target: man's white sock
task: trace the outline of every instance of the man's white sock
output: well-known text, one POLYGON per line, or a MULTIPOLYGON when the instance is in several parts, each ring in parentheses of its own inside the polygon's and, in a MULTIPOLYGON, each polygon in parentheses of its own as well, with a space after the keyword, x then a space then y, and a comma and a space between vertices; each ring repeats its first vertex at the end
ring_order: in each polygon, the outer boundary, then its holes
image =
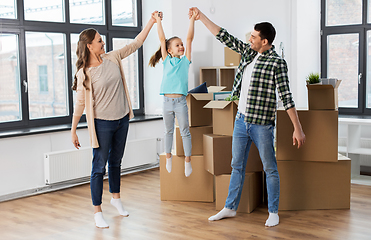
POLYGON ((172 157, 174 156, 169 157, 171 158, 166 158, 166 168, 169 173, 171 172, 172 168, 172 157))
POLYGON ((102 212, 98 212, 94 214, 94 218, 96 225, 96 227, 101 228, 109 228, 109 226, 104 219, 103 216, 102 212))
POLYGON ((192 171, 192 167, 191 162, 185 162, 185 176, 188 177, 191 175, 192 171))
POLYGON ((235 217, 236 215, 236 211, 229 209, 228 209, 224 207, 221 211, 217 213, 217 214, 210 217, 209 218, 208 220, 210 221, 214 221, 229 217, 235 217))
POLYGON ((129 216, 129 214, 124 208, 119 197, 118 199, 111 198, 111 199, 110 203, 115 207, 116 207, 120 215, 125 216, 125 217, 129 216))
POLYGON ((270 227, 271 227, 275 226, 279 224, 279 218, 278 213, 269 213, 269 216, 267 220, 266 221, 265 226, 270 227))

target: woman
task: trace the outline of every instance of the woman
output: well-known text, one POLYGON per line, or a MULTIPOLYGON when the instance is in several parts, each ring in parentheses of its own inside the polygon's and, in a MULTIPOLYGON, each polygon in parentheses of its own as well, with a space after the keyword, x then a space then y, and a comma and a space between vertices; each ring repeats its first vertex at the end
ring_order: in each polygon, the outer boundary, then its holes
POLYGON ((132 42, 121 49, 105 53, 104 46, 105 45, 99 33, 94 29, 90 28, 83 31, 80 34, 76 53, 78 57, 76 65, 77 72, 76 72, 72 89, 76 91, 76 102, 73 116, 71 132, 72 143, 78 149, 80 145, 76 130, 79 121, 85 109, 91 145, 93 149, 93 154, 91 178, 91 194, 94 207, 94 217, 97 228, 108 228, 109 226, 103 218, 102 211, 103 176, 105 175, 105 167, 108 160, 108 167, 109 189, 112 194, 111 204, 116 207, 120 215, 125 216, 129 215, 122 205, 120 198, 120 183, 121 161, 123 156, 128 130, 129 120, 134 116, 131 104, 128 90, 121 62, 122 59, 127 57, 141 47, 153 25, 156 21, 154 17, 155 11, 145 27, 132 42))

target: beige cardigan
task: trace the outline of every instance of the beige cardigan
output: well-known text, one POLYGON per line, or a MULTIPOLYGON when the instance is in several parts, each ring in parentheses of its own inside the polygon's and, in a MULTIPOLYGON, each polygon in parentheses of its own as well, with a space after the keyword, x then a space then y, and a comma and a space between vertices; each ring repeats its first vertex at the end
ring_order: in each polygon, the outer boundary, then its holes
MULTIPOLYGON (((92 148, 98 148, 99 144, 97 139, 94 122, 93 99, 92 93, 91 88, 92 90, 90 71, 85 72, 89 78, 86 83, 89 90, 86 90, 83 83, 85 76, 81 67, 76 74, 77 78, 76 101, 73 116, 81 117, 85 109, 86 116, 86 120, 88 125, 88 129, 90 137, 90 143, 92 148)), ((141 47, 143 43, 139 39, 135 38, 131 43, 118 50, 112 51, 101 55, 102 58, 105 58, 115 63, 119 67, 124 87, 125 93, 129 107, 129 119, 133 118, 134 116, 128 89, 125 78, 121 62, 121 60, 127 57, 141 47)))

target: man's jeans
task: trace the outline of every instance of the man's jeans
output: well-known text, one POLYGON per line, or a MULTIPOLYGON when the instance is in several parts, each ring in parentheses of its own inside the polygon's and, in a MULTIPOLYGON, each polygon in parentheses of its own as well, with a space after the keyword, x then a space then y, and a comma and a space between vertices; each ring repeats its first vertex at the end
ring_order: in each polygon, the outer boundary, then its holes
POLYGON ((174 124, 175 117, 177 118, 179 126, 180 133, 182 137, 183 145, 185 156, 191 156, 192 147, 191 136, 189 129, 188 110, 187 104, 185 95, 178 98, 171 98, 164 96, 163 109, 163 118, 165 126, 165 153, 171 153, 172 146, 173 142, 174 124))
POLYGON ((120 186, 121 164, 126 143, 129 124, 129 115, 127 115, 121 119, 112 121, 96 119, 94 120, 95 124, 96 133, 99 145, 99 148, 93 148, 93 156, 91 178, 91 193, 93 205, 96 206, 101 205, 102 201, 103 185, 103 177, 106 171, 106 165, 108 160, 108 168, 109 190, 112 193, 120 193, 120 186))
POLYGON ((232 163, 231 161, 232 171, 230 181, 228 196, 226 202, 225 207, 232 210, 237 210, 239 204, 245 177, 245 170, 251 143, 254 142, 258 149, 259 153, 266 175, 268 198, 268 211, 271 213, 277 213, 278 211, 280 186, 274 147, 274 132, 273 134, 274 126, 272 125, 262 125, 252 124, 244 122, 244 115, 238 112, 236 116, 233 135, 232 150, 232 163))

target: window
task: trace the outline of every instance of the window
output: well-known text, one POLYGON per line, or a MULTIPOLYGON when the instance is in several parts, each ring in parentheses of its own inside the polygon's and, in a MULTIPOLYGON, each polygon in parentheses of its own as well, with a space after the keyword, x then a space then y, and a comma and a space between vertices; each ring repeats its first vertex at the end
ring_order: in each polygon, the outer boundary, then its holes
MULTIPOLYGON (((75 92, 71 90, 72 83, 76 70, 76 46, 79 34, 84 29, 92 27, 98 30, 106 44, 106 51, 120 48, 132 40, 141 30, 141 0, 48 0, 2 0, 0 7, 0 19, 1 23, 0 42, 0 131, 7 130, 26 129, 32 127, 48 126, 71 123, 72 119, 75 92)), ((143 114, 143 84, 142 48, 123 61, 124 72, 128 85, 135 115, 143 114)))
POLYGON ((2 2, 0 5, 0 19, 15 19, 17 18, 16 11, 16 1, 14 0, 2 0, 2 2))
POLYGON ((19 57, 18 40, 18 35, 14 34, 0 34, 0 100, 0 124, 2 123, 20 121, 22 120, 22 117, 20 93, 21 84, 20 77, 19 57))
POLYGON ((321 77, 342 79, 338 92, 339 108, 339 113, 344 114, 367 115, 371 115, 371 56, 370 48, 371 32, 371 0, 322 0, 322 14, 321 27, 322 31, 321 48, 321 77))
POLYGON ((38 69, 39 85, 39 89, 40 93, 47 93, 48 91, 48 80, 47 69, 47 65, 40 65, 42 66, 38 66, 39 71, 38 69))

